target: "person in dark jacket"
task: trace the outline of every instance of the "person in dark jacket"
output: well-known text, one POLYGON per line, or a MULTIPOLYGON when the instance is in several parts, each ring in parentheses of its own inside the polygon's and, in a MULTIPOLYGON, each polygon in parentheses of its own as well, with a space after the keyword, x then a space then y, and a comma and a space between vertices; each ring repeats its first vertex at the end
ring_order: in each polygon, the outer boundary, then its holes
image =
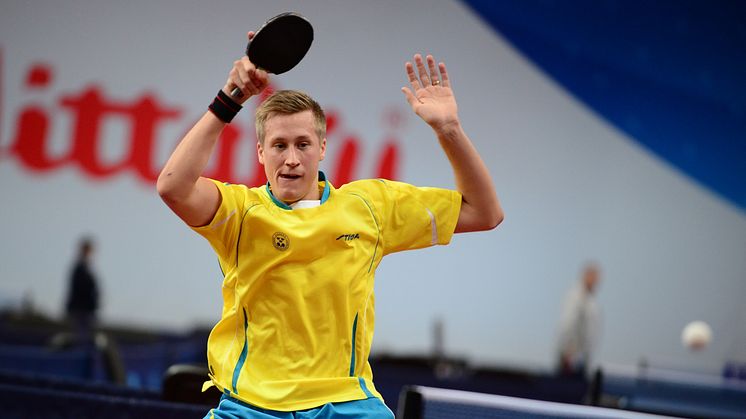
POLYGON ((88 340, 92 338, 92 333, 96 320, 96 314, 99 307, 99 292, 96 278, 91 269, 90 260, 95 247, 91 238, 85 238, 80 241, 77 259, 70 275, 69 291, 66 303, 66 312, 77 338, 83 340, 88 340))

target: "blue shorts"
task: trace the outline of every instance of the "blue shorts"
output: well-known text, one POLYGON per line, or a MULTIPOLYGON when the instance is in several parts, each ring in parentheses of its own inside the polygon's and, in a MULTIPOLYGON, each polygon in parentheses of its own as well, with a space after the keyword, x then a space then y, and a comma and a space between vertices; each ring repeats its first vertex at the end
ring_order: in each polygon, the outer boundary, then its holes
POLYGON ((391 411, 380 399, 373 397, 367 399, 333 403, 328 403, 318 407, 306 410, 287 412, 265 409, 248 404, 229 396, 223 395, 217 408, 210 410, 204 419, 328 419, 339 418, 394 419, 394 415, 391 411))

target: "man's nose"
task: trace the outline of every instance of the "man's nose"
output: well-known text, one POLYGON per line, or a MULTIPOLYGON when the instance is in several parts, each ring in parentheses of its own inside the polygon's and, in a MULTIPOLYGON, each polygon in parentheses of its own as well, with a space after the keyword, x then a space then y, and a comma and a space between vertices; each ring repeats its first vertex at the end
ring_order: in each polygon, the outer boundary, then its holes
POLYGON ((290 147, 287 152, 285 160, 285 164, 292 167, 298 166, 300 163, 297 152, 294 148, 290 147))

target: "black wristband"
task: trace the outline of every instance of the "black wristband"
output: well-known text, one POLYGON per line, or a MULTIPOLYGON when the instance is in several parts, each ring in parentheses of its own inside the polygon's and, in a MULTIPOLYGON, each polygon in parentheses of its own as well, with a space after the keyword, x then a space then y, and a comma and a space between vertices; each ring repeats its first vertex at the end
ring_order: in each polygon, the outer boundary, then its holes
POLYGON ((218 94, 208 108, 217 118, 226 123, 230 123, 235 116, 242 108, 242 106, 238 104, 221 90, 219 90, 218 94))

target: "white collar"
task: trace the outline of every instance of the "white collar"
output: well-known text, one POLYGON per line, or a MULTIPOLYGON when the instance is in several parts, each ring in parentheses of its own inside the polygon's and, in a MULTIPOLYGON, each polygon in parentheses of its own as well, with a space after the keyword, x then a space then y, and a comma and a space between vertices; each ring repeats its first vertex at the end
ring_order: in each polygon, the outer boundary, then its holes
POLYGON ((321 205, 321 201, 319 200, 301 200, 289 205, 292 209, 313 208, 321 205))

